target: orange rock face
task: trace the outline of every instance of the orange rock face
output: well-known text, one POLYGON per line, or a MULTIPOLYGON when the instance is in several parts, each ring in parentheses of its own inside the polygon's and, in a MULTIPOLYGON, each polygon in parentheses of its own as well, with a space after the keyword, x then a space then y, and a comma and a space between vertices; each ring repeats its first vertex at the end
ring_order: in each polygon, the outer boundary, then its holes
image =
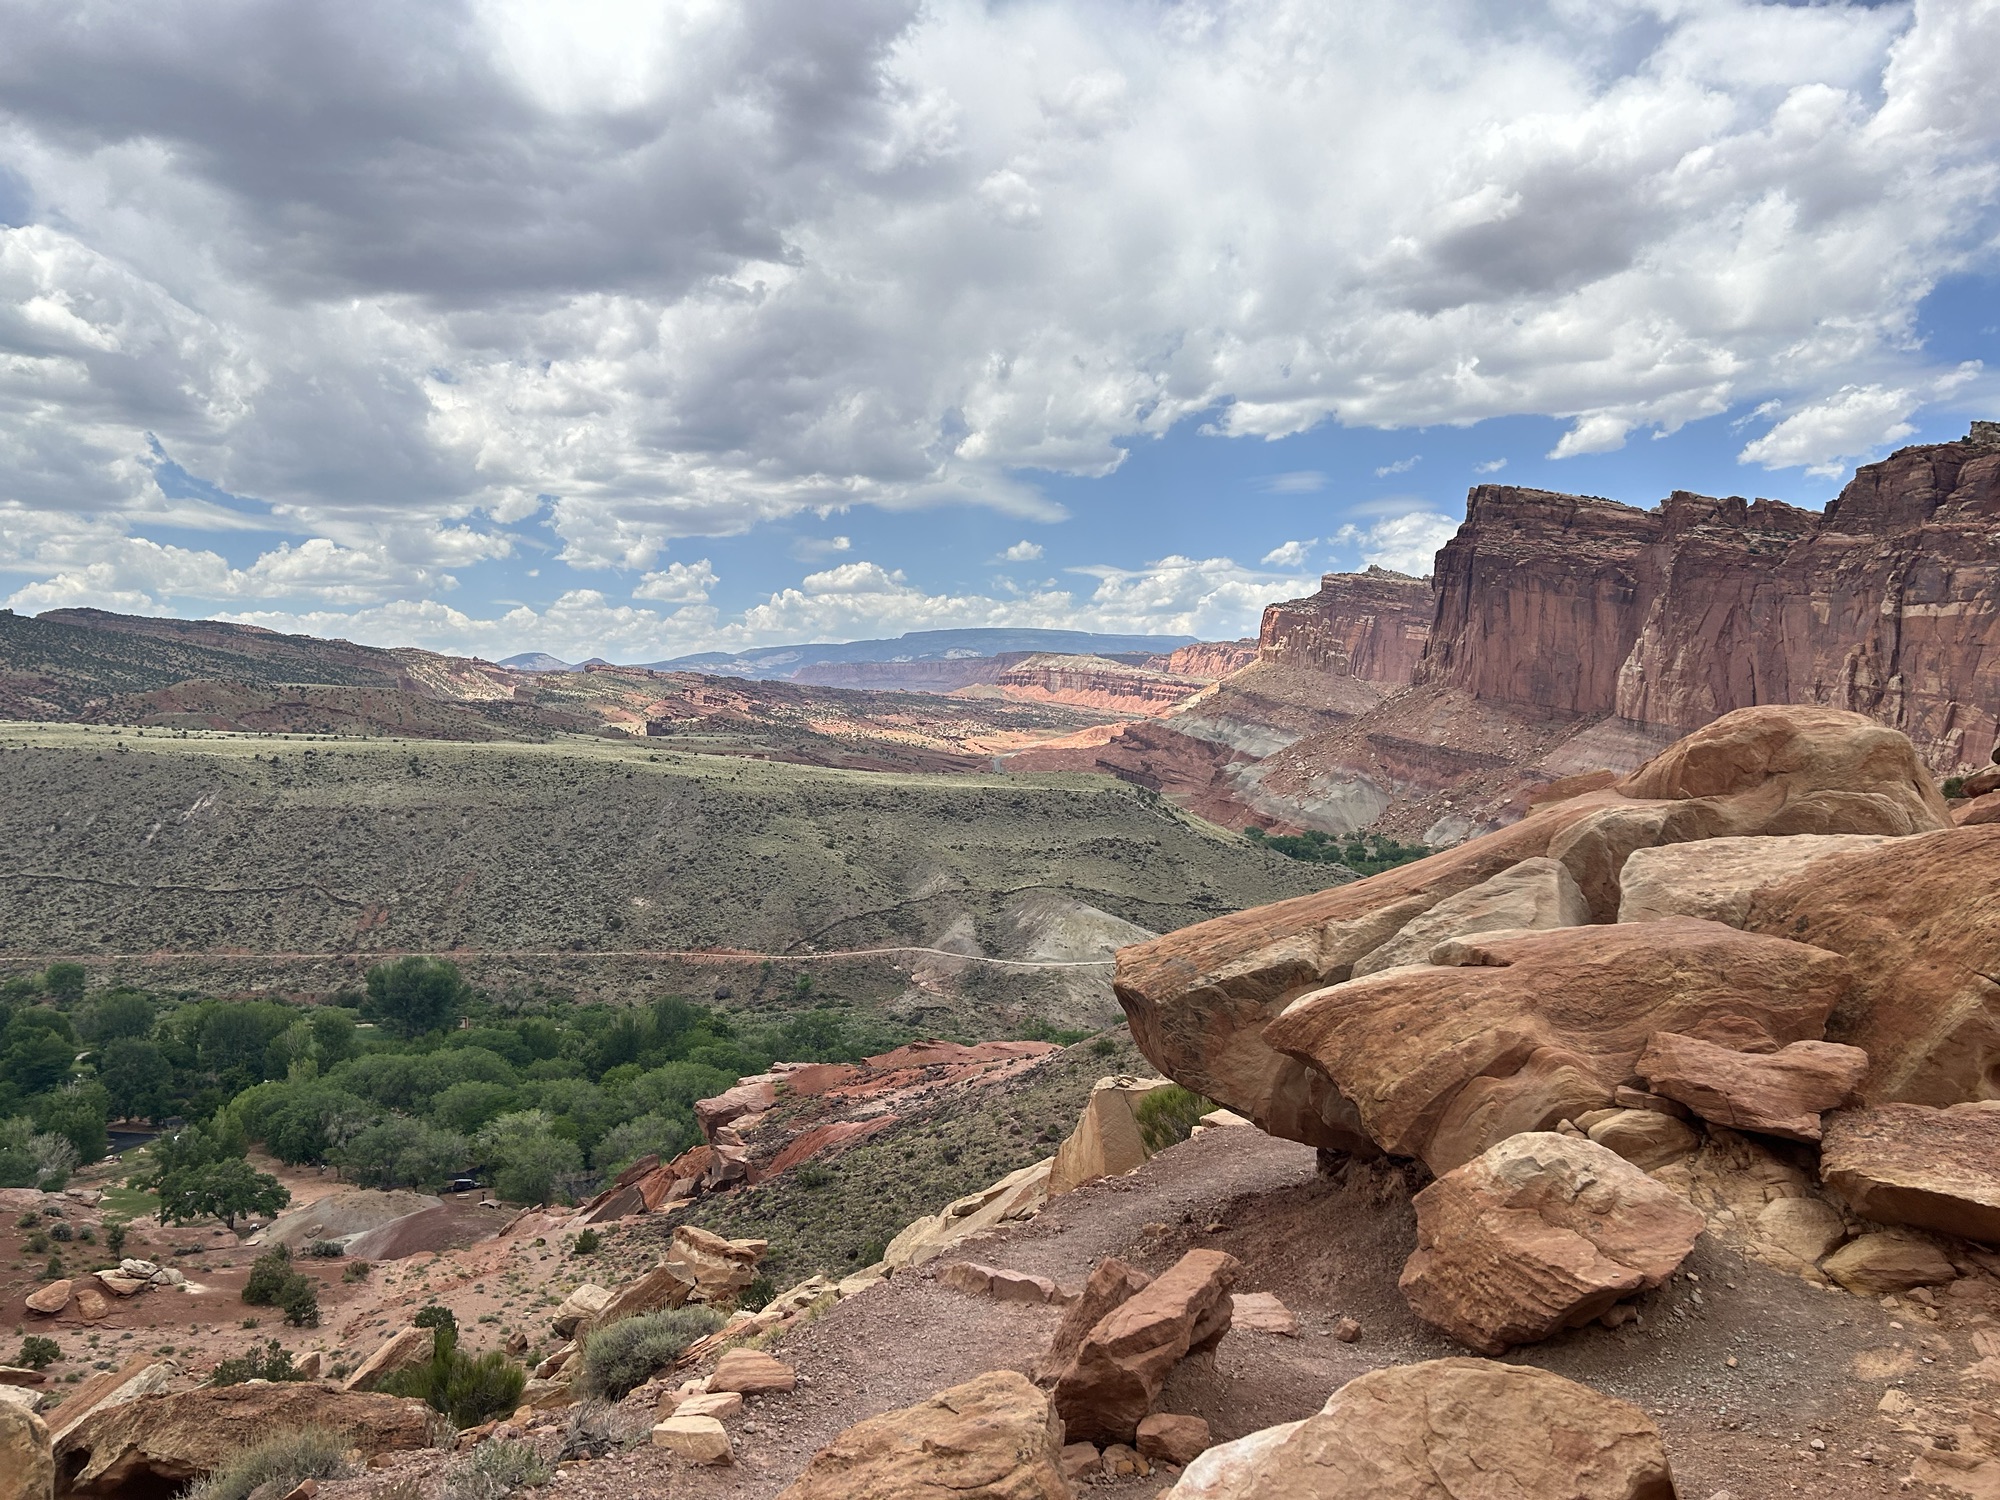
POLYGON ((1325 574, 1318 593, 1307 598, 1271 605, 1265 610, 1258 645, 1260 659, 1395 685, 1412 681, 1431 629, 1436 604, 1427 581, 1372 566, 1365 573, 1325 574))
POLYGON ((1912 1105, 1891 1105, 1833 1115, 1828 1122, 1822 1154, 1822 1178, 1863 1217, 2000 1244, 2000 1103, 1986 1102, 1936 1109, 1912 1105))
POLYGON ((1821 1115, 1849 1101, 1868 1067, 1868 1057, 1861 1049, 1822 1041, 1797 1041, 1771 1054, 1747 1053, 1690 1037, 1664 1032, 1654 1034, 1635 1067, 1654 1092, 1685 1105, 1706 1120, 1735 1129, 1770 1134, 1804 1142, 1821 1140, 1821 1115))

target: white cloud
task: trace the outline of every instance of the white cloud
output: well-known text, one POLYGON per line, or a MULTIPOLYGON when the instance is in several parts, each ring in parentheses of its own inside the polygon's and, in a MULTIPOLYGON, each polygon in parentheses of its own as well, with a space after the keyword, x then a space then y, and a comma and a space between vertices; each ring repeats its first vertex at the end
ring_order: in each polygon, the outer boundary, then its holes
POLYGON ((1336 545, 1355 547, 1364 565, 1378 566, 1421 578, 1431 574, 1434 555, 1457 531, 1460 523, 1440 513, 1419 510, 1385 518, 1365 528, 1344 525, 1331 539, 1336 545))
POLYGON ((1264 566, 1291 569, 1303 567, 1311 549, 1318 544, 1318 538, 1291 540, 1283 543, 1263 556, 1261 560, 1264 566))
POLYGON ((1271 476, 1263 485, 1267 492, 1281 494, 1297 494, 1316 493, 1325 488, 1327 475, 1315 469, 1282 473, 1271 476))
POLYGON ((1845 461, 1869 454, 1914 433, 1916 429, 1907 419, 1928 400, 1945 395, 1974 378, 1981 368, 1974 362, 1933 383, 1927 391, 1875 384, 1845 387, 1830 397, 1795 411, 1742 449, 1738 460, 1772 469, 1804 465, 1814 475, 1833 476, 1843 472, 1845 461))
POLYGON ((1413 455, 1375 468, 1374 475, 1378 478, 1409 472, 1421 461, 1421 455, 1413 455))
POLYGON ((1044 548, 1039 544, 1026 539, 1007 547, 1000 555, 1000 560, 1011 562, 1023 562, 1040 560, 1044 555, 1044 548))
POLYGON ((719 579, 708 558, 692 563, 672 562, 663 570, 646 573, 632 592, 633 597, 671 603, 704 603, 719 579))
POLYGON ((1504 457, 1487 461, 1474 465, 1474 472, 1480 474, 1491 474, 1499 472, 1507 466, 1508 460, 1504 457))
POLYGON ((1629 418, 1611 413, 1598 413, 1579 418, 1546 456, 1553 460, 1581 455, 1616 451, 1624 447, 1627 436, 1635 422, 1629 418))

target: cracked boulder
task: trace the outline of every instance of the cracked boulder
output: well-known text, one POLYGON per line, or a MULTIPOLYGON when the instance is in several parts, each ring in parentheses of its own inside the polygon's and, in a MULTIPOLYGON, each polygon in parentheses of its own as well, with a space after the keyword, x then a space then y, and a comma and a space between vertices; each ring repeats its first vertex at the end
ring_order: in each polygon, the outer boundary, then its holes
POLYGON ((1821 1154, 1821 1179, 1861 1217, 1881 1223, 1910 1226, 2000 1246, 2000 1101, 1984 1101, 1939 1109, 1901 1103, 1839 1113, 1828 1118, 1821 1154))
POLYGON ((1195 1250, 1107 1312, 1083 1336, 1074 1355, 1054 1380, 1053 1399, 1070 1441, 1131 1443, 1173 1369, 1188 1355, 1214 1348, 1231 1325, 1231 1293, 1241 1264, 1232 1256, 1214 1250, 1195 1250))
POLYGON ((1770 1053, 1744 1052, 1690 1036, 1661 1031, 1652 1037, 1635 1067, 1653 1093, 1679 1102, 1712 1124, 1809 1143, 1821 1140, 1823 1114, 1850 1102, 1868 1068, 1868 1056, 1856 1047, 1822 1041, 1798 1041, 1770 1053))

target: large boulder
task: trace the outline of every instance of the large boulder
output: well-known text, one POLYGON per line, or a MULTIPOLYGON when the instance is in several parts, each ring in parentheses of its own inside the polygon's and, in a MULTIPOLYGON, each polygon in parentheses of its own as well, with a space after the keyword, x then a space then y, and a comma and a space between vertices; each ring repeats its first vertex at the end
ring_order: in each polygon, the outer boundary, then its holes
POLYGON ((1445 1359, 1375 1370, 1346 1384, 1311 1418, 1260 1434, 1210 1450, 1190 1466, 1167 1500, 1447 1500, 1528 1500, 1674 1500, 1676 1493, 1664 1445, 1655 1425, 1639 1408, 1542 1369, 1468 1359, 1445 1359))
POLYGON ((1146 1272, 1108 1255, 1094 1267, 1078 1298, 1067 1307, 1033 1373, 1038 1381, 1053 1381, 1070 1365, 1091 1330, 1107 1315, 1149 1285, 1152 1279, 1146 1272))
POLYGON ((1798 1041, 1769 1054, 1743 1052, 1690 1036, 1661 1032, 1653 1034, 1635 1067, 1654 1093, 1677 1101, 1711 1123, 1810 1143, 1821 1140, 1821 1115, 1849 1102, 1868 1068, 1868 1054, 1855 1047, 1821 1041, 1798 1041))
POLYGON ((11 1402, 0 1402, 0 1476, 0 1496, 7 1500, 53 1500, 55 1476, 51 1437, 48 1427, 28 1406, 11 1402))
POLYGON ((1724 837, 1638 849, 1632 853, 1622 868, 1617 921, 1648 921, 1670 916, 1698 917, 1742 928, 1747 922, 1754 894, 1797 877, 1818 860, 1832 856, 1873 850, 1887 841, 1886 836, 1858 834, 1802 835, 1779 837, 1724 837))
POLYGON ((1496 930, 1533 929, 1581 925, 1590 921, 1590 911, 1579 886, 1563 863, 1546 857, 1526 859, 1481 883, 1442 900, 1404 925, 1394 938, 1354 962, 1352 978, 1402 965, 1426 963, 1432 947, 1447 939, 1496 930))
POLYGON ((422 1365, 431 1360, 435 1346, 435 1331, 425 1327, 404 1326, 384 1339, 370 1355, 345 1379, 344 1390, 352 1392, 366 1392, 391 1375, 422 1365))
POLYGON ((68 1305, 71 1298, 73 1282, 69 1279, 58 1279, 27 1295, 25 1305, 28 1311, 46 1316, 60 1314, 68 1305))
POLYGON ((780 1500, 1072 1500, 1072 1491, 1060 1468, 1064 1429, 1048 1396, 1015 1371, 992 1371, 917 1404, 856 1423, 816 1453, 796 1480, 781 1493, 780 1500))
POLYGON ((1401 1274, 1399 1286, 1415 1314, 1476 1350, 1494 1355, 1596 1319, 1623 1297, 1660 1285, 1688 1254, 1705 1226, 1700 1213, 1623 1158, 1584 1137, 1545 1132, 1513 1136, 1434 1182, 1416 1196, 1418 1245, 1401 1274))
POLYGON ((936 1213, 911 1222, 891 1240, 884 1253, 884 1263, 888 1268, 924 1264, 969 1238, 1010 1220, 1029 1218, 1046 1203, 1052 1157, 1017 1170, 985 1188, 955 1200, 936 1213))
POLYGON ((1889 841, 1877 848, 1818 860, 1802 876, 1754 894, 1746 927, 1810 943, 1847 956, 1854 986, 1828 1023, 1827 1038, 1863 1048, 1872 1062, 1861 1092, 1866 1102, 1947 1105, 1987 1097, 2000 1077, 2000 852, 2000 825, 1984 825, 1889 841))
POLYGON ((1839 1113, 1827 1119, 1821 1154, 1821 1178, 1861 1216, 1880 1223, 1910 1225, 2000 1246, 2000 1100, 1937 1109, 1903 1103, 1839 1113))
POLYGON ((1229 1329, 1232 1310, 1230 1295, 1241 1263, 1221 1251, 1194 1250, 1104 1316, 1085 1335, 1074 1357, 1055 1379, 1053 1398, 1071 1441, 1130 1443, 1175 1366, 1189 1354, 1212 1348, 1229 1329))
POLYGON ((1611 1106, 1653 1033, 1668 1030, 1735 1047, 1774 1047, 1817 1036, 1848 986, 1845 961, 1821 949, 1686 917, 1654 922, 1487 934, 1448 941, 1433 950, 1434 966, 1393 969, 1306 994, 1264 1029, 1265 1040, 1330 1078, 1353 1104, 1373 1141, 1391 1154, 1421 1157, 1435 1172, 1449 1171, 1510 1134, 1551 1128, 1562 1120, 1611 1106))
POLYGON ((68 1434, 92 1417, 111 1409, 164 1391, 175 1373, 173 1365, 140 1354, 114 1370, 99 1372, 80 1383, 46 1417, 53 1441, 60 1447, 68 1434))
POLYGON ((555 1334, 565 1339, 573 1337, 580 1328, 588 1324, 609 1302, 612 1293, 608 1289, 587 1282, 579 1285, 568 1294, 552 1316, 551 1325, 555 1334))
POLYGON ((364 1457, 429 1447, 449 1425, 424 1402, 374 1393, 334 1392, 313 1382, 248 1383, 151 1396, 95 1412, 54 1442, 57 1464, 67 1476, 66 1492, 76 1494, 162 1493, 204 1475, 233 1453, 278 1432, 308 1426, 332 1429, 364 1457))
POLYGON ((693 1286, 687 1300, 702 1302, 731 1300, 755 1280, 757 1265, 769 1246, 765 1239, 729 1239, 685 1223, 676 1227, 662 1266, 693 1286))
POLYGON ((1114 986, 1141 1051, 1166 1075, 1280 1136, 1323 1148, 1372 1153, 1376 1147, 1345 1087, 1311 1061, 1272 1045, 1265 1031, 1296 997, 1351 979, 1356 965, 1442 902, 1531 859, 1552 858, 1567 868, 1600 923, 1616 918, 1623 864, 1637 849, 1718 837, 1842 833, 1903 835, 1946 826, 1948 813, 1905 738, 1860 716, 1811 706, 1787 705, 1740 711, 1679 742, 1616 787, 1541 805, 1516 824, 1375 877, 1192 926, 1119 951, 1114 986))
POLYGON ((1119 1076, 1100 1078, 1087 1099, 1076 1126, 1059 1147, 1051 1169, 1047 1192, 1052 1197, 1067 1193, 1084 1183, 1134 1170, 1151 1156, 1136 1119, 1139 1107, 1152 1092, 1174 1086, 1168 1079, 1119 1076))

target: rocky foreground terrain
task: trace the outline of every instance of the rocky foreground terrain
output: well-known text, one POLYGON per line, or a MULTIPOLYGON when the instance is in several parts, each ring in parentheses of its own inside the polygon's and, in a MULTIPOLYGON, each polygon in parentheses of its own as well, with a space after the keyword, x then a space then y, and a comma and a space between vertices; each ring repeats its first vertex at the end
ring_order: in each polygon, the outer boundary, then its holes
MULTIPOLYGON (((1167 1495, 1179 1500, 1545 1497, 1597 1500, 1890 1494, 1981 1499, 2000 1479, 2000 823, 1985 819, 2000 773, 1982 773, 1952 807, 1908 738, 1857 713, 1773 705, 1727 713, 1611 784, 1545 803, 1515 825, 1373 878, 1199 924, 1122 950, 1116 988, 1139 1047, 1166 1078, 1105 1077, 1053 1153, 906 1225, 867 1267, 837 1268, 752 1296, 767 1241, 698 1229, 678 1208, 674 1165, 641 1162, 596 1205, 521 1214, 481 1243, 377 1268, 384 1294, 341 1324, 339 1379, 209 1387, 155 1355, 115 1363, 40 1418, 0 1405, 0 1429, 33 1493, 147 1494, 233 1463, 277 1426, 317 1423, 335 1447, 316 1468, 270 1470, 270 1500, 547 1494, 825 1497, 1167 1495), (516 1408, 452 1433, 430 1406, 376 1388, 432 1357, 432 1328, 401 1322, 420 1300, 506 1296, 491 1335, 536 1364, 516 1408), (672 1317, 695 1320, 628 1379, 605 1388, 605 1352, 672 1317), (1160 1126, 1202 1112, 1191 1138, 1160 1126)), ((812 1104, 861 1077, 780 1069, 702 1104, 704 1174, 734 1151, 746 1172, 768 1171, 831 1119, 812 1104)), ((939 1056, 935 1087, 1011 1086, 1042 1057, 1007 1051, 939 1056)), ((98 1279, 143 1301, 178 1295, 137 1260, 98 1279)))

